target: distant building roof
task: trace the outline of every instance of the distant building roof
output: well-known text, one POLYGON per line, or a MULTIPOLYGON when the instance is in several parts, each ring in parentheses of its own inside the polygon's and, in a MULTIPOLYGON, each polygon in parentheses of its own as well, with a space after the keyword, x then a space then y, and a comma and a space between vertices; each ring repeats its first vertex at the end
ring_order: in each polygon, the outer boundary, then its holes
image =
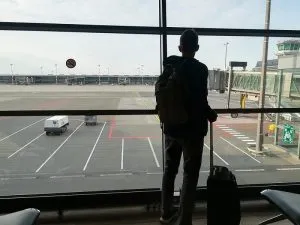
POLYGON ((276 44, 278 45, 279 44, 285 44, 296 43, 300 43, 300 40, 298 39, 290 39, 288 40, 280 41, 276 44))
MULTIPOLYGON (((277 69, 278 65, 278 59, 273 59, 271 60, 267 60, 267 67, 276 67, 277 69)), ((255 68, 256 67, 257 68, 262 66, 262 61, 257 61, 255 68)))

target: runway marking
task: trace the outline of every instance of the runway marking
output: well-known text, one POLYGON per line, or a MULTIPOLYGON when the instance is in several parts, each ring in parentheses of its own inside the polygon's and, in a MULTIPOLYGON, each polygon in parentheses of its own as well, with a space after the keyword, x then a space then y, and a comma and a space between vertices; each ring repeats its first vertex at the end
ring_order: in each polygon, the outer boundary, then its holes
POLYGON ((259 163, 262 163, 260 161, 250 155, 246 152, 234 145, 230 142, 222 137, 220 137, 222 140, 226 142, 232 146, 246 155, 255 161, 259 163))
POLYGON ((150 146, 150 148, 153 154, 153 156, 155 160, 157 167, 160 167, 157 157, 152 144, 150 138, 151 137, 148 137, 148 141, 150 146))
POLYGON ((221 130, 225 131, 235 131, 233 129, 229 128, 226 128, 221 130))
POLYGON ((129 175, 134 175, 131 173, 118 173, 114 174, 100 174, 100 177, 111 176, 116 176, 129 175))
POLYGON ((160 175, 164 173, 162 172, 148 172, 145 174, 150 175, 160 175))
POLYGON ((123 170, 123 166, 124 154, 124 138, 122 138, 121 151, 121 170, 123 170))
POLYGON ((30 177, 18 177, 14 178, 10 177, 4 178, 0 178, 2 180, 25 180, 36 179, 36 177, 32 176, 30 177))
POLYGON ((256 144, 256 142, 247 142, 247 144, 252 145, 256 144))
POLYGON ((245 142, 254 142, 256 140, 248 139, 245 139, 241 141, 245 142))
POLYGON ((225 126, 221 126, 217 128, 224 129, 231 129, 229 127, 225 126))
POLYGON ((282 171, 293 171, 300 170, 300 168, 278 168, 275 170, 282 171))
POLYGON ((1 143, 2 141, 7 139, 12 136, 30 127, 42 121, 43 120, 44 120, 48 117, 46 117, 33 123, 28 125, 28 126, 25 127, 19 130, 18 130, 15 132, 1 139, 0 140, 1 143))
POLYGON ((39 168, 35 171, 36 173, 40 171, 43 166, 54 156, 54 153, 55 155, 57 151, 58 152, 60 148, 64 145, 73 134, 85 123, 83 121, 68 137, 64 140, 52 154, 47 158, 39 168))
POLYGON ((239 134, 235 134, 237 135, 232 135, 239 138, 240 137, 245 137, 245 135, 239 134))
POLYGON ((53 176, 49 177, 52 179, 63 178, 76 178, 85 177, 85 175, 63 175, 59 176, 53 176))
MULTIPOLYGON (((214 151, 213 153, 223 162, 227 165, 229 165, 229 163, 227 162, 214 151)), ((207 149, 210 150, 210 148, 205 144, 204 144, 207 149)))
MULTIPOLYGON (((123 136, 117 137, 119 136, 113 136, 115 137, 111 137, 111 139, 146 139, 150 136, 123 136)), ((150 138, 154 139, 159 138, 161 138, 161 136, 151 136, 150 138)))
POLYGON ((103 125, 101 130, 100 131, 95 143, 89 156, 83 169, 83 171, 85 171, 89 162, 94 151, 99 140, 101 136, 103 131, 106 124, 106 121, 103 125))
POLYGON ((19 152, 32 143, 46 133, 44 132, 42 133, 33 139, 22 147, 20 148, 16 151, 7 157, 10 158, 19 152))
POLYGON ((244 136, 242 137, 236 137, 239 139, 250 139, 248 137, 244 136))
POLYGON ((234 135, 239 135, 241 133, 234 131, 230 131, 227 133, 234 135))
POLYGON ((262 172, 266 170, 264 169, 237 169, 234 171, 239 172, 262 172))

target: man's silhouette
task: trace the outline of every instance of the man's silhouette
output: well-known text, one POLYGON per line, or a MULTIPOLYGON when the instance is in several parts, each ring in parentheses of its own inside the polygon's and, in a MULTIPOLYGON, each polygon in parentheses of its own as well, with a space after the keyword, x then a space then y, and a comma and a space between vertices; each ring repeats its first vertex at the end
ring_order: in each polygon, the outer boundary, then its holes
MULTIPOLYGON (((188 95, 185 101, 185 107, 188 113, 188 122, 180 125, 163 125, 163 131, 165 135, 165 170, 162 183, 162 205, 160 223, 170 223, 177 217, 176 224, 181 225, 191 225, 195 194, 202 160, 202 155, 204 142, 204 138, 207 134, 208 128, 208 121, 214 122, 217 118, 217 114, 210 107, 207 100, 208 91, 207 88, 208 70, 207 66, 195 59, 194 57, 199 48, 198 41, 198 34, 192 29, 188 29, 181 34, 179 49, 183 56, 169 56, 164 62, 164 66, 171 65, 175 67, 185 61, 182 69, 181 78, 186 84, 188 91, 188 95), (184 173, 180 199, 180 208, 177 213, 173 208, 172 201, 174 190, 174 183, 180 163, 182 152, 184 160, 184 173)), ((164 79, 159 78, 154 89, 158 90, 164 79)))

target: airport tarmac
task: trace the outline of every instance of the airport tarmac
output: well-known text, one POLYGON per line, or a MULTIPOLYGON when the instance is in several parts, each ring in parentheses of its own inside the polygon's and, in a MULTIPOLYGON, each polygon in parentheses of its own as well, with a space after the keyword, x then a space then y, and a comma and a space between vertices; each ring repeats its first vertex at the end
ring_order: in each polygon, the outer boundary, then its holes
MULTIPOLYGON (((156 115, 136 116, 98 116, 98 125, 86 127, 83 116, 69 116, 70 124, 66 132, 57 136, 46 136, 43 127, 46 117, 0 117, 0 195, 59 193, 70 192, 93 191, 150 188, 159 188, 161 184, 162 172, 162 141, 159 121, 156 115)), ((87 86, 11 86, 1 87, 0 110, 61 109, 148 109, 154 108, 153 86, 140 87, 134 86, 87 86), (5 93, 5 88, 10 90, 5 93)), ((214 127, 214 159, 216 164, 229 167, 236 174, 239 184, 250 184, 276 182, 292 182, 297 181, 300 168, 299 162, 284 155, 253 156, 247 150, 247 144, 255 142, 255 137, 257 118, 253 115, 242 115, 235 119, 227 115, 220 115, 214 127)), ((205 186, 209 168, 209 137, 206 136, 199 182, 199 186, 205 186)), ((224 94, 209 92, 209 101, 213 108, 224 108, 224 94)), ((177 181, 178 188, 182 178, 182 166, 177 181)), ((236 95, 232 100, 233 107, 239 103, 236 95)), ((267 137, 264 142, 272 142, 267 137)))

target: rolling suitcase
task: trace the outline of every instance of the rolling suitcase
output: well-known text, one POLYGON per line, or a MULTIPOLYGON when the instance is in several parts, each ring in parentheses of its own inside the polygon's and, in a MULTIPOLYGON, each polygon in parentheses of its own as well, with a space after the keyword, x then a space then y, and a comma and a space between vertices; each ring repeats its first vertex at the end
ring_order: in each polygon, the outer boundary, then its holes
POLYGON ((207 181, 207 225, 219 225, 223 224, 230 225, 239 225, 241 218, 241 213, 239 193, 235 176, 227 167, 214 165, 213 160, 213 125, 214 124, 210 123, 210 172, 207 181))

